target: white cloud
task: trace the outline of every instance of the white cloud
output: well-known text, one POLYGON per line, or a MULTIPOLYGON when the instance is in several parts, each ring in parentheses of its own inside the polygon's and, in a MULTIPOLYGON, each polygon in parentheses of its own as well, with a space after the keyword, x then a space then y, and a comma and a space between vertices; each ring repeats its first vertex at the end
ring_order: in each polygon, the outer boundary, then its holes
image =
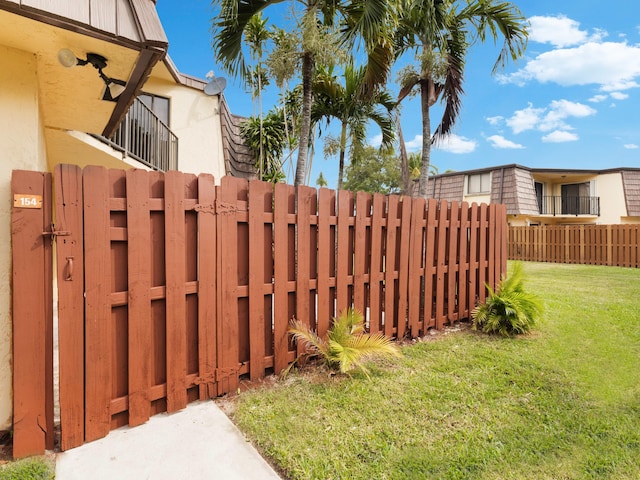
POLYGON ((563 86, 584 85, 596 84, 600 86, 601 90, 607 92, 625 90, 639 86, 635 79, 640 78, 640 46, 634 45, 629 45, 625 42, 589 42, 573 48, 556 49, 539 55, 527 63, 524 68, 510 75, 498 77, 501 82, 523 85, 533 80, 543 83, 555 83, 563 86))
POLYGON ((504 119, 504 117, 500 116, 494 116, 490 117, 486 117, 487 122, 491 125, 494 126, 496 126, 500 124, 504 119))
POLYGON ((506 120, 506 124, 511 128, 514 134, 516 134, 536 128, 540 121, 545 109, 541 108, 534 108, 530 103, 527 108, 514 112, 514 115, 506 120))
POLYGON ((468 139, 464 137, 453 134, 449 134, 449 135, 435 144, 437 149, 451 153, 459 154, 470 153, 476 150, 477 144, 475 140, 468 139))
POLYGON ((550 103, 548 111, 537 128, 542 131, 548 131, 556 129, 570 129, 572 128, 563 121, 567 118, 572 117, 580 118, 596 114, 596 110, 586 105, 562 99, 563 100, 555 100, 550 103))
POLYGON ((620 92, 611 92, 610 95, 613 98, 617 100, 624 100, 628 98, 629 96, 628 94, 620 92))
POLYGON ((522 145, 516 143, 504 138, 503 136, 497 135, 493 135, 486 138, 492 145, 492 147, 499 149, 521 149, 526 148, 522 145))
POLYGON ((586 105, 562 99, 552 101, 547 108, 537 108, 530 104, 524 109, 516 111, 511 118, 506 119, 506 123, 512 130, 514 134, 517 134, 529 130, 549 131, 554 130, 570 130, 574 128, 564 121, 569 118, 579 118, 594 115, 596 110, 586 105))
POLYGON ((382 134, 378 134, 368 140, 368 144, 371 146, 375 147, 379 147, 381 145, 382 141, 382 134))
POLYGON ((580 29, 580 23, 565 16, 560 15, 558 16, 534 16, 529 18, 530 26, 529 40, 540 43, 548 43, 558 47, 563 47, 581 44, 590 41, 600 41, 607 33, 601 30, 596 30, 594 34, 590 35, 585 31, 580 29))
POLYGON ((577 141, 579 138, 577 134, 565 131, 556 130, 542 137, 542 141, 546 143, 560 143, 564 142, 577 141))
POLYGON ((625 144, 624 147, 626 149, 636 149, 640 148, 637 144, 625 144))
POLYGON ((608 96, 603 94, 598 94, 588 99, 589 102, 596 103, 602 102, 608 98, 608 96))
POLYGON ((421 135, 416 135, 412 140, 405 142, 405 147, 410 151, 417 151, 422 149, 423 140, 423 136, 421 135))

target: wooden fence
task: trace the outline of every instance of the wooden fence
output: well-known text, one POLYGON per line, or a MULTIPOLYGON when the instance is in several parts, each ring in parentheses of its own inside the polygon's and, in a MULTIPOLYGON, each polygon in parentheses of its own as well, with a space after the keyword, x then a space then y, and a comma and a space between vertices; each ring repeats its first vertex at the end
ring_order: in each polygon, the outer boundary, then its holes
POLYGON ((524 227, 509 227, 508 236, 508 258, 514 260, 616 266, 640 268, 640 225, 581 225, 579 226, 546 226, 524 227))
MULTIPOLYGON (((299 353, 286 331, 293 316, 325 335, 332 317, 351 304, 365 313, 368 329, 394 337, 418 337, 433 329, 469 317, 470 310, 486 297, 485 282, 494 286, 506 268, 506 214, 504 206, 461 203, 308 188, 223 177, 218 187, 210 175, 195 176, 176 172, 125 171, 63 165, 55 168, 55 183, 59 313, 61 440, 63 450, 106 435, 112 427, 143 424, 154 413, 180 410, 190 401, 209 398, 236 390, 242 374, 253 380, 284 369, 299 353)), ((16 302, 32 302, 27 292, 15 291, 16 302)), ((14 230, 13 244, 31 241, 14 230)), ((31 355, 31 351, 14 351, 16 356, 31 355)), ((27 375, 16 382, 32 381, 27 375)))

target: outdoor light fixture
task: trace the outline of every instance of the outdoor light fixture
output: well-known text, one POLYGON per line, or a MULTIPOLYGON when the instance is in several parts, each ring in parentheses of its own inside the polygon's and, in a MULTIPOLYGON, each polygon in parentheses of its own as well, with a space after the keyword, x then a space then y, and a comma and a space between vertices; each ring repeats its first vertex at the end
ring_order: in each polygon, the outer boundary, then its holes
POLYGON ((105 91, 102 98, 103 100, 114 101, 122 94, 127 84, 121 80, 109 77, 103 73, 103 69, 107 67, 107 59, 101 55, 94 53, 87 53, 87 58, 83 59, 77 58, 75 54, 69 49, 61 49, 58 53, 58 60, 63 67, 71 68, 77 65, 82 66, 90 64, 98 71, 100 78, 105 82, 105 91))

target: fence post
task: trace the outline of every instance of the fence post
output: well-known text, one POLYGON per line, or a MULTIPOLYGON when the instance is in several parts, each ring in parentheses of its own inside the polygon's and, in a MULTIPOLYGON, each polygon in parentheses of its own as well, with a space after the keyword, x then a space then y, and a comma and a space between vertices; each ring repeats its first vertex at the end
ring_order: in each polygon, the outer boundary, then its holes
POLYGON ((44 453, 45 448, 53 448, 53 327, 52 294, 52 241, 42 234, 51 230, 51 173, 14 171, 11 179, 12 197, 11 226, 12 272, 13 364, 13 457, 17 458, 44 453))

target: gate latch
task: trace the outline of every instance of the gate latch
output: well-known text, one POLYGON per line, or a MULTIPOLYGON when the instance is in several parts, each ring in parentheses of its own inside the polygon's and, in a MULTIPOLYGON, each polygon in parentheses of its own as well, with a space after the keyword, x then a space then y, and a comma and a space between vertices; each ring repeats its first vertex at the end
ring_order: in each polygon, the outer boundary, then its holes
POLYGON ((70 236, 71 234, 72 233, 68 231, 56 230, 55 225, 52 223, 50 227, 51 231, 46 232, 42 232, 43 237, 44 236, 49 236, 52 242, 58 236, 70 236))

